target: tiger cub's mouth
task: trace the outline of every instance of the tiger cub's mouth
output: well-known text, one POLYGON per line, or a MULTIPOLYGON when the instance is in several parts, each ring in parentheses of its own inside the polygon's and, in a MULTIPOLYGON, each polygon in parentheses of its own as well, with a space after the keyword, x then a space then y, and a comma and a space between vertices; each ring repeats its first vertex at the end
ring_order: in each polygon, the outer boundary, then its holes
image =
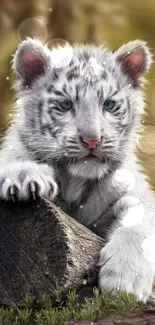
POLYGON ((88 160, 94 160, 99 161, 103 163, 106 163, 107 162, 107 158, 106 157, 102 157, 102 159, 101 159, 95 155, 91 153, 89 154, 85 157, 85 161, 86 160, 90 161, 88 160))

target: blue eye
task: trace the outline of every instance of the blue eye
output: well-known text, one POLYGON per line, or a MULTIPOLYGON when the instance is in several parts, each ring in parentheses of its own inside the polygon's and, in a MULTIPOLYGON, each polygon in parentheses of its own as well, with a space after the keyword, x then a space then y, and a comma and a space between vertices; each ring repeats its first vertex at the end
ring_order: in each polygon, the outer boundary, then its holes
POLYGON ((70 110, 73 106, 73 102, 69 100, 65 100, 59 103, 62 109, 63 108, 65 110, 70 110))
POLYGON ((112 100, 105 100, 104 105, 103 103, 103 108, 108 111, 109 111, 115 106, 115 102, 112 100))

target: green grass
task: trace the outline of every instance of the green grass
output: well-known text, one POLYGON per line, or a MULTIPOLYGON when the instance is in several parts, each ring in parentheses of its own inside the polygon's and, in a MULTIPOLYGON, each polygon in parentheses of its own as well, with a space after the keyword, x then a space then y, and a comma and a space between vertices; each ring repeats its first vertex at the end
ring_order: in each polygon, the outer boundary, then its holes
POLYGON ((54 292, 57 304, 57 307, 53 307, 51 299, 45 295, 43 296, 40 304, 35 308, 30 298, 26 298, 26 306, 23 308, 6 308, 2 307, 0 310, 0 324, 3 325, 64 325, 70 322, 76 322, 82 320, 89 320, 94 321, 102 319, 112 315, 123 314, 127 312, 139 310, 146 310, 151 308, 151 305, 147 304, 146 305, 141 302, 136 302, 134 296, 130 294, 122 293, 115 292, 115 296, 111 297, 110 298, 106 290, 102 290, 100 294, 98 289, 94 288, 94 298, 85 298, 85 302, 81 304, 78 301, 78 296, 75 290, 70 291, 64 301, 61 289, 57 287, 54 292))

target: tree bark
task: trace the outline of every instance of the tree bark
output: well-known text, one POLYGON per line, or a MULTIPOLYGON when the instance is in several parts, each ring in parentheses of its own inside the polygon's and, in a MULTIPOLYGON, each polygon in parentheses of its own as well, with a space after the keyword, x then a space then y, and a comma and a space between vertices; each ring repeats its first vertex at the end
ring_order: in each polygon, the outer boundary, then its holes
POLYGON ((111 325, 151 325, 155 324, 155 310, 149 310, 147 311, 143 311, 135 313, 134 312, 126 314, 122 316, 114 316, 108 319, 102 320, 96 322, 90 321, 83 321, 76 323, 70 323, 70 325, 111 325))
POLYGON ((104 244, 104 240, 99 237, 67 215, 54 205, 46 200, 40 200, 36 202, 23 203, 19 202, 15 203, 4 202, 0 201, 0 262, 0 304, 10 306, 24 306, 26 295, 35 300, 40 301, 42 294, 52 295, 53 290, 56 280, 60 286, 64 286, 65 291, 74 287, 80 288, 90 284, 96 279, 98 270, 97 265, 100 250, 104 244))

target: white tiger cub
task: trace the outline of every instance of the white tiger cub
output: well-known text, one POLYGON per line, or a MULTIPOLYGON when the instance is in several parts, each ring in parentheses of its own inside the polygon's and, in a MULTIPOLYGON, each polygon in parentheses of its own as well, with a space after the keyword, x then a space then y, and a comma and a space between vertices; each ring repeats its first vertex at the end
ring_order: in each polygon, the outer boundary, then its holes
POLYGON ((155 234, 155 197, 146 184, 144 176, 139 170, 134 150, 138 122, 139 118, 137 105, 143 106, 143 99, 139 93, 140 78, 149 70, 151 62, 151 55, 145 42, 138 40, 132 41, 113 52, 101 46, 85 45, 68 46, 51 51, 37 40, 27 39, 20 44, 14 56, 13 67, 17 77, 16 87, 19 100, 18 113, 14 120, 14 124, 9 130, 4 140, 0 162, 0 198, 6 200, 28 200, 32 197, 45 197, 52 200, 71 216, 100 235, 106 236, 107 243, 100 253, 100 260, 99 285, 111 291, 115 288, 135 294, 136 298, 143 301, 147 300, 151 290, 155 269, 155 261, 149 259, 143 252, 143 243, 150 236, 155 234))

